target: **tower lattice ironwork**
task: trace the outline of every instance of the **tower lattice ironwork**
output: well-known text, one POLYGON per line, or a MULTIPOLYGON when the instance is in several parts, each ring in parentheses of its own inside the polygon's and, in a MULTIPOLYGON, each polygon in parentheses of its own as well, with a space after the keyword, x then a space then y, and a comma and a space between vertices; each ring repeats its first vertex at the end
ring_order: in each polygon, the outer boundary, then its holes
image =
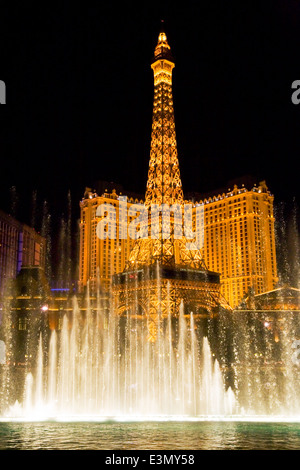
POLYGON ((113 281, 113 290, 116 301, 116 309, 121 315, 131 309, 131 314, 137 318, 147 317, 149 333, 149 340, 155 341, 163 320, 167 315, 178 316, 179 306, 182 301, 193 310, 196 315, 203 317, 211 314, 221 303, 219 274, 207 270, 200 250, 187 242, 191 238, 183 227, 184 199, 178 159, 172 88, 172 72, 175 65, 165 31, 161 29, 151 65, 154 75, 154 95, 150 158, 144 208, 147 215, 142 220, 140 230, 141 236, 136 240, 123 273, 115 275, 113 281))

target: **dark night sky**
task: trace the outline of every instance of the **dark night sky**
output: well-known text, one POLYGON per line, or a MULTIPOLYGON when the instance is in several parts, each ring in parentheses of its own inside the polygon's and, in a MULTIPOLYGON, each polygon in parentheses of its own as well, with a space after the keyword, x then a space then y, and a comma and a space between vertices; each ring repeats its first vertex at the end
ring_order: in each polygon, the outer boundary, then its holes
POLYGON ((1 163, 0 184, 0 208, 10 210, 10 187, 16 187, 19 200, 18 218, 27 221, 33 189, 37 191, 39 200, 48 200, 53 214, 60 214, 64 209, 67 192, 71 191, 75 215, 79 214, 78 203, 86 187, 98 179, 118 182, 128 189, 144 194, 148 168, 153 92, 153 77, 150 63, 157 40, 161 17, 165 20, 167 35, 176 63, 173 75, 173 86, 176 126, 181 173, 185 192, 193 191, 204 192, 226 185, 228 180, 247 174, 266 180, 277 201, 299 198, 298 171, 300 144, 300 105, 296 106, 291 103, 291 83, 299 78, 300 2, 295 0, 251 1, 139 2, 95 2, 93 6, 85 2, 29 2, 7 2, 1 6, 0 79, 7 83, 7 105, 1 107, 0 149, 1 163))

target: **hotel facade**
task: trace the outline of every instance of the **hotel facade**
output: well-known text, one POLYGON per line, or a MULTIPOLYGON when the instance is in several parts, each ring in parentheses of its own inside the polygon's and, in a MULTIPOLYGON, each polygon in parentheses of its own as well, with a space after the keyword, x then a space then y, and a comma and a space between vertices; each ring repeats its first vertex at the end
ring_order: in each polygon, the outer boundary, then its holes
MULTIPOLYGON (((123 205, 122 209, 128 210, 132 204, 143 204, 143 200, 136 197, 128 197, 120 192, 118 195, 116 189, 105 190, 101 195, 87 187, 84 196, 80 204, 80 242, 79 265, 79 290, 81 291, 89 284, 91 291, 95 291, 99 282, 101 288, 107 291, 110 287, 112 276, 123 271, 135 241, 129 237, 128 233, 127 226, 121 228, 119 224, 121 204, 123 205), (100 219, 96 213, 98 207, 105 204, 111 205, 115 210, 115 218, 114 222, 116 227, 116 237, 110 236, 106 238, 99 238, 97 235, 97 226, 100 219)), ((128 223, 132 220, 128 217, 128 223)))
POLYGON ((278 282, 276 256, 275 235, 273 203, 274 198, 264 181, 247 189, 244 185, 240 187, 234 185, 233 189, 197 202, 204 205, 204 247, 203 254, 207 267, 221 274, 221 291, 232 308, 236 307, 250 290, 256 295, 273 289, 278 282))

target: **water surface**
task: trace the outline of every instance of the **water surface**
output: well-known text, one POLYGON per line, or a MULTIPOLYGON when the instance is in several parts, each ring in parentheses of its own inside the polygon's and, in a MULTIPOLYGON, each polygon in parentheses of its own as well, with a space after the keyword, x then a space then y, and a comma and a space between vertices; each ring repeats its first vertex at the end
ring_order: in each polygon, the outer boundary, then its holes
POLYGON ((203 421, 187 422, 119 422, 115 421, 99 422, 64 422, 47 421, 43 422, 0 422, 0 450, 14 449, 19 450, 295 450, 300 449, 300 423, 241 422, 207 422, 203 421))

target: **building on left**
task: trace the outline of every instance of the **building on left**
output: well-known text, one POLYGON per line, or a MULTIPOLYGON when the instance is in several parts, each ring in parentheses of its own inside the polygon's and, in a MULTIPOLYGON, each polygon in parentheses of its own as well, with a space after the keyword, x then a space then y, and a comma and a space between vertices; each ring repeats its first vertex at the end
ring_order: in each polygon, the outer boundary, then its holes
POLYGON ((46 239, 39 234, 31 227, 17 220, 13 217, 0 210, 0 297, 3 296, 7 282, 12 279, 15 279, 22 267, 35 266, 44 269, 46 257, 46 239))

